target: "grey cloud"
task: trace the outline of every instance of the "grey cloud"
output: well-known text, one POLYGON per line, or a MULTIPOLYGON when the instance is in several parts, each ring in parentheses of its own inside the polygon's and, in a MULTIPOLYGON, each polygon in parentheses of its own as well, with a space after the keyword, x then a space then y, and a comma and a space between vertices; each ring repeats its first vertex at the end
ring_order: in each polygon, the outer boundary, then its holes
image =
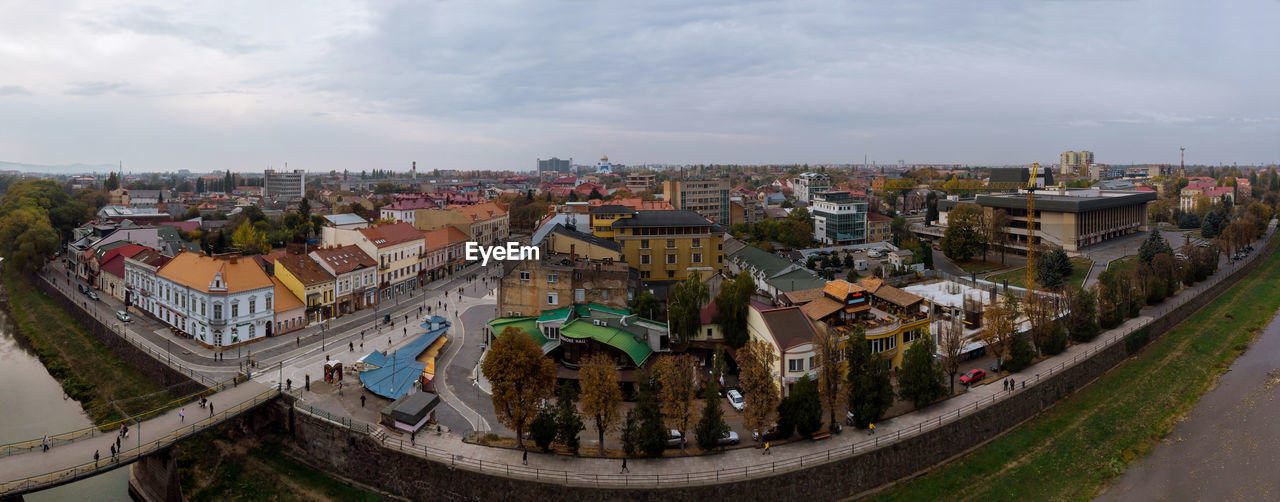
POLYGON ((224 53, 237 55, 253 53, 265 49, 262 45, 248 41, 242 36, 230 33, 212 24, 199 24, 180 21, 168 11, 155 7, 139 7, 112 20, 108 26, 146 35, 171 37, 189 42, 199 46, 220 51, 224 53))
POLYGON ((76 82, 71 84, 71 87, 64 91, 65 94, 81 96, 96 96, 114 92, 118 92, 123 91, 129 87, 128 82, 115 82, 92 81, 88 82, 76 82))
POLYGON ((22 86, 10 85, 3 86, 0 86, 0 96, 9 96, 30 95, 33 93, 22 86))

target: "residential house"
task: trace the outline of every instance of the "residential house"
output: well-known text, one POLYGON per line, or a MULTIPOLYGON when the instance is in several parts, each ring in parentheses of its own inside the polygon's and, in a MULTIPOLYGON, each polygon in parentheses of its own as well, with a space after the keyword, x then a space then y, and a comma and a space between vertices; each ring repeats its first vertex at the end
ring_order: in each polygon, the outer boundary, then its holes
POLYGON ((336 311, 335 316, 341 316, 359 310, 372 307, 377 304, 377 262, 357 246, 349 245, 339 247, 314 250, 308 256, 327 272, 334 276, 334 290, 336 311))
POLYGON ((274 324, 274 286, 269 276, 251 260, 233 254, 214 257, 190 252, 181 252, 156 271, 151 314, 177 329, 187 333, 206 346, 220 347, 255 341, 271 335, 274 324))
POLYGON ((378 289, 381 300, 386 300, 413 290, 425 283, 426 273, 422 261, 426 256, 425 242, 423 234, 408 223, 401 222, 351 230, 347 230, 325 227, 322 234, 324 247, 332 247, 355 244, 378 263, 378 289))
POLYGON ((143 311, 150 313, 154 311, 154 304, 156 293, 156 283, 155 276, 158 269, 168 262, 170 258, 153 249, 145 248, 143 250, 124 260, 124 286, 125 290, 123 300, 126 306, 136 306, 143 311))
POLYGON ((274 326, 273 335, 278 335, 301 329, 306 326, 306 305, 300 300, 276 277, 271 277, 274 289, 274 326))
POLYGON ((135 244, 127 244, 110 249, 103 253, 99 260, 96 288, 124 302, 126 289, 124 284, 125 270, 125 260, 148 248, 135 244))
POLYGON ((297 254, 287 254, 274 261, 274 276, 282 282, 295 296, 303 301, 306 307, 307 324, 321 322, 336 316, 334 307, 336 299, 335 288, 335 277, 310 256, 297 254))
POLYGON ((727 257, 728 269, 732 276, 745 273, 751 275, 758 289, 776 302, 782 293, 821 287, 827 282, 804 267, 802 263, 790 260, 747 244, 727 257))
POLYGON ((867 214, 867 234, 866 243, 888 242, 892 236, 891 227, 892 218, 882 214, 873 212, 867 214))
POLYGON ((452 226, 447 226, 439 229, 422 232, 424 240, 424 247, 426 254, 421 265, 426 271, 426 281, 434 281, 451 275, 465 265, 465 244, 470 239, 468 235, 452 226))
POLYGON ((747 329, 750 339, 764 342, 773 348, 774 360, 770 367, 771 376, 777 384, 784 397, 789 395, 796 381, 807 375, 815 379, 819 370, 813 344, 813 340, 817 332, 815 326, 799 307, 789 307, 773 308, 753 302, 748 310, 747 329))

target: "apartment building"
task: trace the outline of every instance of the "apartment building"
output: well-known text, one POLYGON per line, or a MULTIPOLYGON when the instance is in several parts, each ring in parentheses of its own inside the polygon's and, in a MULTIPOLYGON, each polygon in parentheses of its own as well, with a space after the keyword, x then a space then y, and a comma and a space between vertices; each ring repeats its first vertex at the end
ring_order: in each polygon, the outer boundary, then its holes
POLYGON ((651 173, 634 173, 628 175, 625 181, 625 188, 633 194, 638 194, 642 192, 650 190, 656 186, 656 175, 651 173))
POLYGON ((435 230, 447 226, 451 226, 467 234, 471 240, 483 245, 496 245, 503 244, 510 238, 509 217, 506 205, 495 202, 486 202, 468 206, 454 207, 446 209, 426 209, 418 210, 415 219, 414 227, 420 230, 435 230))
POLYGON ((793 180, 793 195, 801 202, 808 204, 812 203, 816 193, 827 191, 831 187, 830 176, 823 173, 805 172, 793 180))
POLYGON ((264 173, 264 184, 263 191, 268 198, 287 202, 301 200, 305 193, 305 170, 281 171, 266 169, 264 173))
POLYGON ((422 233, 409 224, 401 222, 373 227, 347 230, 327 227, 323 231, 324 247, 355 245, 378 263, 378 288, 380 301, 407 293, 425 282, 425 270, 422 265, 422 260, 425 256, 425 241, 422 233))
POLYGON ((730 217, 729 193, 730 189, 729 180, 668 180, 664 182, 664 200, 670 203, 676 210, 692 211, 714 222, 728 224, 730 217))
POLYGON ((723 269, 723 229, 695 212, 675 210, 670 211, 637 211, 619 218, 612 223, 613 240, 620 244, 627 263, 638 270, 641 281, 677 281, 686 279, 692 271, 700 271, 704 278, 723 269))
POLYGON ((149 313, 173 327, 191 335, 197 341, 207 346, 221 347, 254 341, 271 335, 274 322, 274 287, 270 277, 252 260, 233 255, 213 257, 200 253, 182 252, 160 267, 152 278, 134 277, 154 285, 154 290, 150 290, 149 313))
POLYGON ((539 260, 527 260, 519 262, 516 268, 503 277, 499 285, 498 296, 498 314, 502 316, 536 316, 545 311, 568 307, 574 304, 592 303, 618 309, 625 309, 634 290, 630 281, 629 267, 625 263, 595 260, 566 254, 548 253, 539 260))
POLYGON ((334 276, 334 288, 336 316, 341 316, 358 310, 374 307, 377 303, 377 262, 357 246, 347 245, 338 247, 313 250, 308 256, 327 272, 334 276))

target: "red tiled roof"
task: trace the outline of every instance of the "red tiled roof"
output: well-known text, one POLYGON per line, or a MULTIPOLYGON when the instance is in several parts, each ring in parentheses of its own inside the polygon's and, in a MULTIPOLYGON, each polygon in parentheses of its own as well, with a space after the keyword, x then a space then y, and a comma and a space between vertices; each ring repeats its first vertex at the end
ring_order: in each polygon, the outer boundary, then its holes
POLYGON ((874 213, 868 213, 868 222, 875 221, 892 221, 892 218, 885 215, 872 212, 874 213))
POLYGON ((468 240, 469 236, 464 232, 455 227, 446 225, 446 226, 436 230, 424 231, 422 234, 425 240, 425 249, 437 249, 448 246, 450 244, 468 240))
POLYGON ((324 261, 335 274, 344 274, 356 269, 377 266, 377 261, 370 257, 356 245, 349 245, 339 247, 313 250, 314 258, 324 261))
POLYGON ((357 229, 378 248, 397 245, 423 238, 422 234, 409 223, 401 222, 400 223, 381 225, 376 227, 357 229))

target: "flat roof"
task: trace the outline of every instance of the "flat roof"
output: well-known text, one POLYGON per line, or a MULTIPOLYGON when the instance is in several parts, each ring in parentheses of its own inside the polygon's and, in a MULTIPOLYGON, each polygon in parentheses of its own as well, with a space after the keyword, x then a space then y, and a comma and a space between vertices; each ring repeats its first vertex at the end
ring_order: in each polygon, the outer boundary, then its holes
MULTIPOLYGON (((1076 213, 1143 204, 1156 200, 1157 196, 1156 192, 1093 190, 1071 190, 1062 195, 1055 191, 1037 191, 1035 195, 1036 210, 1041 211, 1076 213)), ((939 200, 939 210, 948 210, 961 203, 976 203, 978 206, 1026 210, 1026 193, 1004 193, 1002 194, 978 194, 975 199, 959 200, 939 200)))

